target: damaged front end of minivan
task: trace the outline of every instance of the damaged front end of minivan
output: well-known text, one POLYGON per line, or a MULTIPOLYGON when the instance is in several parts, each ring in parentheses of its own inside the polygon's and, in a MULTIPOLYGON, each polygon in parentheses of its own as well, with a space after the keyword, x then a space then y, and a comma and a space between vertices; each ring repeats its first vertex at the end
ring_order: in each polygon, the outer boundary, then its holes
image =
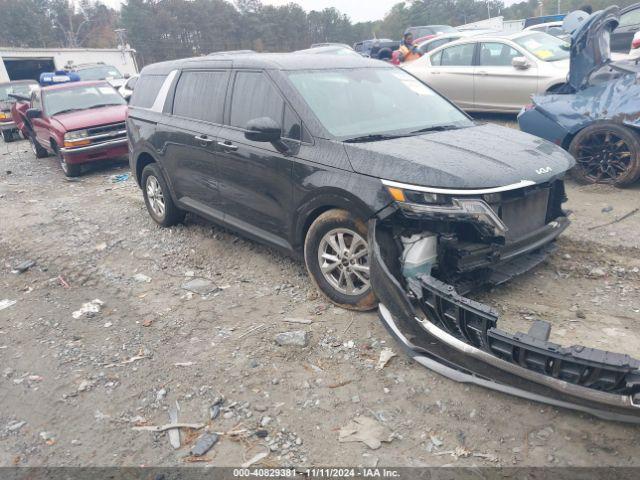
POLYGON ((554 240, 570 223, 561 204, 566 200, 563 181, 556 179, 543 184, 521 185, 492 189, 440 193, 437 189, 410 190, 392 182, 384 184, 395 201, 369 221, 370 282, 379 300, 379 316, 389 332, 416 362, 455 381, 475 384, 528 399, 585 412, 604 419, 640 423, 640 361, 626 355, 578 346, 564 347, 549 341, 551 324, 537 320, 527 333, 510 333, 500 329, 497 312, 489 306, 462 296, 482 285, 499 284, 541 263, 554 247, 554 240))

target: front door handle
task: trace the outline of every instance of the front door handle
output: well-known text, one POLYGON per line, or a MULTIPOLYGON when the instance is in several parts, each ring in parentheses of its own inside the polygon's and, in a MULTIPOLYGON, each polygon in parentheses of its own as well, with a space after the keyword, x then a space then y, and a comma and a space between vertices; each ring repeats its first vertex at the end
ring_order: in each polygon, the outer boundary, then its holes
POLYGON ((209 144, 213 142, 213 139, 208 138, 206 135, 202 136, 200 136, 196 135, 195 137, 194 135, 195 140, 203 144, 209 144))
POLYGON ((217 142, 217 145, 223 149, 229 151, 237 151, 239 147, 228 141, 221 141, 217 142))

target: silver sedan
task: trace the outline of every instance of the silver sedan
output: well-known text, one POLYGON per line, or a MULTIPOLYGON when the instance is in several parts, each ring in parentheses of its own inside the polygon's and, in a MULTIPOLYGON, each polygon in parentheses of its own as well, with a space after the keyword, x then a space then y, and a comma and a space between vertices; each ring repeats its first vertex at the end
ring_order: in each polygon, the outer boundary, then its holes
POLYGON ((555 90, 565 84, 569 70, 570 45, 564 41, 542 32, 523 31, 513 34, 503 35, 499 34, 485 35, 462 39, 445 45, 430 52, 419 59, 403 65, 404 69, 416 76, 468 111, 517 112, 530 101, 531 95, 555 90))

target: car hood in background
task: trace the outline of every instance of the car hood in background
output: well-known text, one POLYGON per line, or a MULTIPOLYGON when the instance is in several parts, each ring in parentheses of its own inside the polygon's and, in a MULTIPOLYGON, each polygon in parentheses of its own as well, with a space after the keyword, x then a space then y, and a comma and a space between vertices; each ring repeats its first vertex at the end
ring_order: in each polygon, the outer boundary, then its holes
POLYGON ((592 73, 607 63, 611 61, 610 40, 611 33, 618 25, 620 11, 617 6, 612 6, 594 13, 572 34, 571 51, 571 63, 569 75, 569 84, 577 91, 586 86, 592 73))
POLYGON ((71 112, 53 116, 52 119, 57 121, 67 131, 89 128, 102 125, 124 122, 126 117, 127 105, 119 105, 71 112))
POLYGON ((467 189, 490 188, 514 184, 524 180, 542 183, 562 174, 574 165, 574 161, 566 152, 547 141, 513 129, 492 124, 485 124, 472 127, 375 142, 344 144, 353 169, 359 173, 384 179, 415 185, 445 188, 467 189))

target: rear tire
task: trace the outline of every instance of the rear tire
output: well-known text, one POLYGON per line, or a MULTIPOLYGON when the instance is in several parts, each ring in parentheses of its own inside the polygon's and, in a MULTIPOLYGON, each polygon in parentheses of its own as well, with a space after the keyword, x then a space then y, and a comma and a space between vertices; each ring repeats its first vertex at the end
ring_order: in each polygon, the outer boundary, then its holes
POLYGON ((577 163, 572 172, 576 179, 585 183, 601 183, 613 185, 619 187, 627 186, 635 182, 640 176, 640 137, 628 128, 615 123, 603 122, 588 126, 582 130, 575 136, 570 145, 569 151, 575 158, 577 163))
POLYGON ((312 279, 318 288, 329 301, 345 309, 363 311, 374 309, 377 305, 377 300, 370 286, 367 236, 368 230, 365 222, 346 210, 334 209, 322 214, 313 222, 306 235, 304 250, 305 264, 312 279))
POLYGON ((48 152, 41 146, 35 138, 33 134, 29 136, 29 141, 31 145, 32 149, 33 152, 38 159, 44 158, 48 156, 48 152))
POLYGON ((145 203, 148 211, 150 215, 156 223, 163 227, 169 227, 177 224, 183 221, 185 216, 185 212, 179 209, 174 203, 167 183, 160 169, 157 164, 152 163, 146 166, 143 170, 141 178, 141 182, 145 203))

